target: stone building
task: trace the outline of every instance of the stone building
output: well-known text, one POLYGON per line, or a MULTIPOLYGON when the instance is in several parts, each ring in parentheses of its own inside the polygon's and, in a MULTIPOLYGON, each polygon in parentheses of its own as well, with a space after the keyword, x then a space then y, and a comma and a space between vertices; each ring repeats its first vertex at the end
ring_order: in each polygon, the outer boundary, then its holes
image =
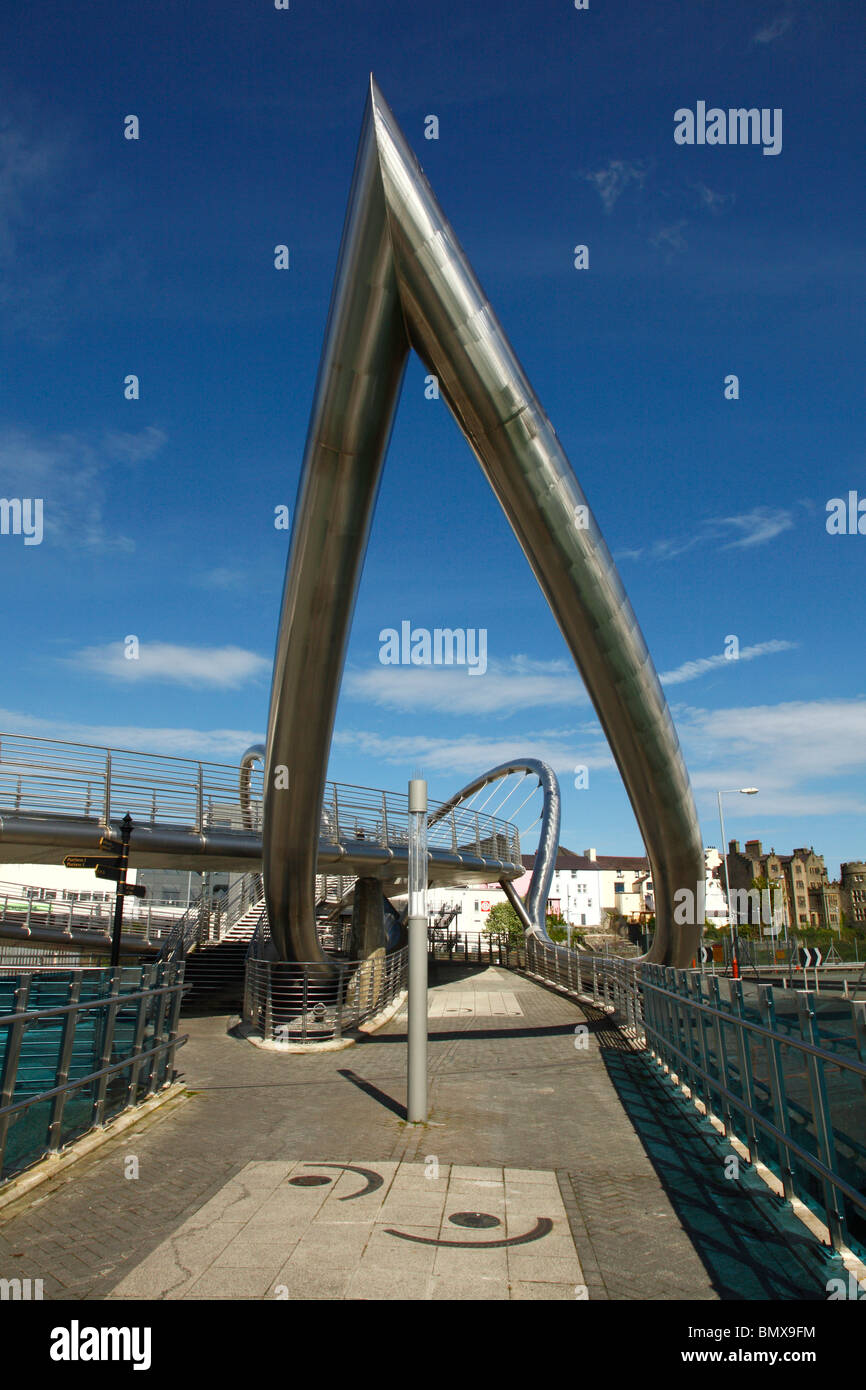
POLYGON ((859 861, 842 863, 839 895, 842 909, 851 925, 866 924, 866 863, 859 861))
MULTIPOLYGON (((727 856, 730 890, 749 890, 754 879, 766 879, 773 894, 774 905, 780 905, 784 920, 791 930, 817 928, 841 930, 841 909, 839 888, 830 883, 823 856, 816 854, 813 847, 797 847, 790 855, 778 854, 773 848, 764 853, 760 839, 746 841, 741 852, 739 842, 731 839, 727 856)), ((741 911, 738 919, 745 920, 741 911)))

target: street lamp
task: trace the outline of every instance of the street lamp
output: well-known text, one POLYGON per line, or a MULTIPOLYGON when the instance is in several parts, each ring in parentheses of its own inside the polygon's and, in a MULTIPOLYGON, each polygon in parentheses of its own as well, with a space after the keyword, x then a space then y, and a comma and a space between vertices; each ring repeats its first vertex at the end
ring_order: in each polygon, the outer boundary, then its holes
POLYGON ((722 844, 722 850, 725 869, 725 878, 732 946, 732 970, 733 978, 739 978, 739 946, 737 926, 732 913, 729 878, 727 844, 726 840, 723 816, 722 799, 723 795, 736 793, 746 795, 756 795, 759 789, 752 787, 737 789, 725 789, 717 791, 722 844))

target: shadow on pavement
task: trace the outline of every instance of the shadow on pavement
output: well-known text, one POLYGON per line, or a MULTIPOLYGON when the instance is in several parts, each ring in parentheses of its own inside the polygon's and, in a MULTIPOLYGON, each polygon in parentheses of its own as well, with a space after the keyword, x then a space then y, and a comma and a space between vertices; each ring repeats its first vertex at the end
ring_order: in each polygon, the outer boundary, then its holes
POLYGON ((721 1298, 729 1300, 827 1300, 827 1281, 844 1273, 841 1260, 809 1233, 783 1200, 775 1195, 746 1163, 740 1161, 738 1178, 725 1178, 726 1159, 733 1151, 727 1142, 658 1071, 656 1063, 645 1053, 606 1048, 600 1035, 601 1054, 609 1076, 676 1213, 721 1298))

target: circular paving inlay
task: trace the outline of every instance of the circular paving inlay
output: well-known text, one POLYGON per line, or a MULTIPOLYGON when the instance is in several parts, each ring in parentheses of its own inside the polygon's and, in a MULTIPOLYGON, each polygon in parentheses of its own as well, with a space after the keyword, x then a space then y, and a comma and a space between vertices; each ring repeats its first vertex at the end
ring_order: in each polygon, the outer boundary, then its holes
POLYGON ((487 1229, 499 1226, 502 1222, 494 1215, 481 1212, 466 1212, 453 1213, 448 1219, 454 1224, 462 1227, 487 1229))
POLYGON ((325 1185, 330 1183, 331 1179, 325 1176, 317 1175, 300 1175, 289 1179, 290 1185, 303 1186, 310 1186, 325 1185))

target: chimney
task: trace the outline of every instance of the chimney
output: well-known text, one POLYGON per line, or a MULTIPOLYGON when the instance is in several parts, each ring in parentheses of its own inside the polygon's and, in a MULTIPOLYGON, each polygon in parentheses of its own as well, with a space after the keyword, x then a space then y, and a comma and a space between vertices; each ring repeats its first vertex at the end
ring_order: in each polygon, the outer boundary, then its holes
POLYGON ((729 840, 729 854, 740 854, 740 846, 738 840, 729 840))
POLYGON ((597 855, 596 852, 596 848, 592 847, 584 850, 584 856, 588 858, 593 862, 596 862, 597 855))

